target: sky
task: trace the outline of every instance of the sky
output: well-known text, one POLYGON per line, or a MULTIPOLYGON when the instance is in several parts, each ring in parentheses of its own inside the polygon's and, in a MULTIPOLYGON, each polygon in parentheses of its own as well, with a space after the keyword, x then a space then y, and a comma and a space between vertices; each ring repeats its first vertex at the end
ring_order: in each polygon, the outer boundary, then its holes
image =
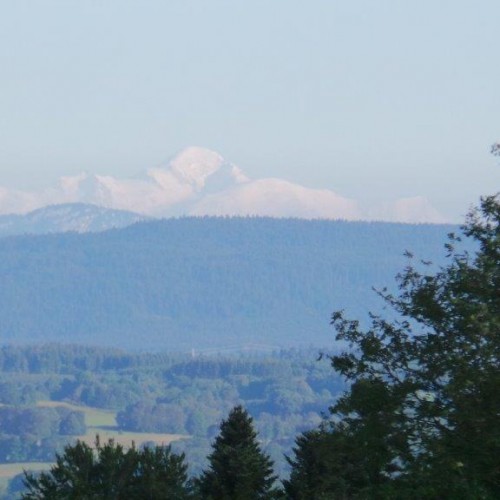
POLYGON ((184 146, 197 145, 216 150, 252 177, 278 177, 313 188, 324 188, 367 203, 408 196, 425 196, 444 216, 459 221, 480 196, 500 189, 500 159, 489 154, 491 144, 500 140, 500 67, 498 63, 500 1, 422 0, 415 2, 380 0, 253 0, 249 2, 230 0, 76 0, 0 1, 0 186, 32 190, 54 183, 58 177, 82 171, 128 178, 165 162, 184 146))

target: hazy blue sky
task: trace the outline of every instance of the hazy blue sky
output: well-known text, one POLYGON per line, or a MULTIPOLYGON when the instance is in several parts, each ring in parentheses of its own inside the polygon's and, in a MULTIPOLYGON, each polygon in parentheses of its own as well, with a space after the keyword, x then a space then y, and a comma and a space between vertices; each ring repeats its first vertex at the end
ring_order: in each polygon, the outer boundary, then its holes
POLYGON ((490 143, 500 139, 500 67, 498 63, 500 4, 498 0, 341 1, 329 0, 197 0, 114 0, 0 1, 0 185, 29 188, 52 182, 60 175, 85 171, 127 177, 163 162, 187 144, 213 148, 241 167, 252 177, 277 176, 309 186, 333 189, 343 195, 371 201, 422 194, 444 213, 459 218, 479 196, 500 189, 500 162, 488 154, 490 143))

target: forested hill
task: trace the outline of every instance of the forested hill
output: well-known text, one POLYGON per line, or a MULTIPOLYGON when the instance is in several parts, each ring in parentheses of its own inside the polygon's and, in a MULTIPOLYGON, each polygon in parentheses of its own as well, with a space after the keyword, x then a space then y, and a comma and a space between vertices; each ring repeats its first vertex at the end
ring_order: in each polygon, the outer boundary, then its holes
POLYGON ((126 228, 97 234, 62 234, 5 238, 0 240, 0 335, 3 342, 61 341, 111 345, 144 350, 184 350, 264 344, 270 346, 329 345, 334 337, 328 323, 333 310, 344 308, 354 317, 364 316, 368 310, 380 310, 381 302, 371 287, 394 286, 394 276, 406 263, 404 251, 409 250, 419 257, 437 262, 443 257, 446 234, 457 228, 450 226, 254 218, 181 218, 139 223, 126 228))

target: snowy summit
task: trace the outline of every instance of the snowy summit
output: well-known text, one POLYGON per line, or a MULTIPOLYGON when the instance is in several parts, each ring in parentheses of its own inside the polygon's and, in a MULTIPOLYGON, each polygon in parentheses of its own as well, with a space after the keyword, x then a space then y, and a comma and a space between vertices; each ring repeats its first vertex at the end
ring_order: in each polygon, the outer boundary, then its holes
POLYGON ((182 215, 257 215, 261 216, 358 220, 384 220, 406 222, 444 222, 444 218, 422 197, 391 201, 363 212, 356 200, 346 198, 328 189, 311 189, 282 179, 272 178, 250 179, 240 168, 224 159, 222 155, 209 149, 192 146, 181 151, 169 161, 167 165, 148 169, 141 178, 121 179, 110 176, 82 174, 61 178, 55 187, 36 192, 10 190, 0 187, 0 214, 15 213, 25 213, 49 205, 68 203, 86 203, 110 209, 126 210, 148 216, 163 217, 182 215))

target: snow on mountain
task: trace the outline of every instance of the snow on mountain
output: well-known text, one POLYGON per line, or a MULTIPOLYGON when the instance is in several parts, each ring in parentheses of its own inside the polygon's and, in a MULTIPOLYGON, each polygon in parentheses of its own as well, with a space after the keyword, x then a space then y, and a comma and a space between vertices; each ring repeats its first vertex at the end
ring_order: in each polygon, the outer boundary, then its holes
POLYGON ((427 199, 421 196, 414 196, 416 197, 404 198, 392 202, 388 202, 375 207, 369 211, 369 218, 372 220, 413 223, 443 223, 448 222, 431 204, 427 199))
POLYGON ((188 147, 172 159, 169 164, 170 170, 173 174, 178 176, 181 180, 194 186, 198 191, 204 187, 206 179, 217 171, 225 162, 222 156, 213 151, 197 147, 188 147))
POLYGON ((283 180, 270 178, 248 181, 230 189, 214 194, 209 194, 193 205, 190 214, 195 215, 254 215, 280 217, 319 218, 357 220, 361 219, 362 215, 356 202, 342 197, 329 190, 310 189, 283 180))
POLYGON ((39 193, 33 193, 7 189, 0 186, 0 213, 24 213, 44 205, 43 196, 39 193))
POLYGON ((25 234, 38 234, 73 231, 82 233, 87 232, 95 232, 124 227, 147 218, 132 212, 108 209, 101 207, 81 203, 52 205, 24 214, 0 215, 0 236, 5 236, 25 234))
POLYGON ((411 222, 443 222, 444 218, 424 198, 418 197, 388 202, 367 212, 361 210, 357 201, 343 197, 331 190, 307 188, 281 179, 269 178, 251 180, 239 167, 226 161, 219 153, 200 147, 189 147, 180 152, 166 165, 148 169, 142 177, 127 179, 83 173, 74 176, 62 177, 56 186, 37 192, 26 192, 10 190, 0 187, 0 213, 24 213, 52 204, 82 203, 96 205, 104 208, 131 211, 148 216, 165 217, 176 215, 257 215, 277 217, 318 218, 356 220, 368 220, 372 219, 411 222))

